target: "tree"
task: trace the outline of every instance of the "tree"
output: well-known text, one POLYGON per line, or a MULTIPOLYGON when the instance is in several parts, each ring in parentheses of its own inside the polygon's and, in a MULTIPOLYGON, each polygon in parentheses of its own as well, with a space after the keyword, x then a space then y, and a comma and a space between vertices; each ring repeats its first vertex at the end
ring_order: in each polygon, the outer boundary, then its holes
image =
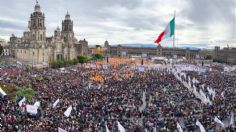
POLYGON ((10 100, 15 98, 15 96, 16 88, 10 85, 6 86, 5 86, 1 84, 0 86, 3 90, 4 91, 7 93, 8 97, 9 100, 10 98, 10 100))
POLYGON ((101 45, 96 45, 96 48, 101 48, 101 45))
POLYGON ((18 97, 23 96, 21 97, 26 97, 28 99, 33 99, 31 98, 35 95, 35 91, 31 88, 24 87, 21 87, 17 88, 15 93, 18 97))
POLYGON ((76 58, 75 58, 71 60, 58 60, 50 62, 49 65, 51 68, 59 68, 68 66, 72 65, 76 65, 78 63, 78 59, 76 58))
POLYGON ((0 45, 0 56, 3 52, 3 47, 4 46, 0 45))
POLYGON ((77 58, 79 63, 84 64, 82 63, 87 63, 88 61, 88 57, 86 56, 78 56, 77 58))
POLYGON ((98 60, 103 58, 104 57, 100 54, 93 54, 92 57, 93 60, 98 60))
POLYGON ((72 58, 72 64, 75 65, 79 62, 78 61, 75 57, 73 60, 72 58))
POLYGON ((206 60, 211 60, 212 58, 212 56, 211 55, 207 55, 206 58, 206 60))
POLYGON ((3 88, 3 86, 1 83, 0 86, 3 90, 4 91, 7 93, 8 97, 8 99, 9 99, 11 100, 16 98, 16 96, 19 97, 26 97, 28 99, 32 99, 35 94, 35 92, 32 88, 24 87, 26 86, 20 87, 15 87, 11 85, 5 86, 3 88))

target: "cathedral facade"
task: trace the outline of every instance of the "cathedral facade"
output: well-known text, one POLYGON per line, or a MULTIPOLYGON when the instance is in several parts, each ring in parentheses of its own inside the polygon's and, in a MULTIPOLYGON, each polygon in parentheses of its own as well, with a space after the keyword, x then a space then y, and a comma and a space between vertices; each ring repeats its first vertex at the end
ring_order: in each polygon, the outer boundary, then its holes
POLYGON ((50 62, 60 60, 70 60, 75 58, 80 55, 88 55, 88 43, 85 39, 78 41, 75 37, 73 30, 73 23, 68 12, 67 13, 64 20, 62 22, 62 29, 57 27, 52 37, 46 37, 45 16, 41 11, 38 1, 35 6, 34 11, 30 16, 30 20, 29 21, 27 30, 23 32, 23 37, 16 37, 15 35, 11 35, 9 43, 11 47, 12 52, 12 56, 16 57, 16 58, 24 63, 35 65, 39 64, 48 65, 50 62))

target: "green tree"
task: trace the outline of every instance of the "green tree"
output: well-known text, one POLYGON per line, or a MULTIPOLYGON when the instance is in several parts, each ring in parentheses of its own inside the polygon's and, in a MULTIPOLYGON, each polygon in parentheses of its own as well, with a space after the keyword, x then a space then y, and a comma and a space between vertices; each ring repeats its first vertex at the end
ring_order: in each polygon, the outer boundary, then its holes
POLYGON ((49 66, 52 68, 59 68, 72 65, 75 65, 79 62, 77 58, 75 58, 71 60, 67 60, 59 61, 61 60, 55 61, 53 61, 49 63, 49 66))
POLYGON ((24 87, 20 87, 16 89, 15 95, 19 96, 17 97, 21 96, 26 97, 28 99, 33 99, 31 98, 35 95, 35 91, 31 88, 24 87))
POLYGON ((87 63, 88 61, 88 57, 86 56, 78 56, 77 59, 79 63, 84 64, 82 63, 87 63))
POLYGON ((211 60, 212 58, 212 56, 211 55, 207 55, 206 58, 206 60, 211 60))
POLYGON ((3 47, 4 46, 0 45, 0 56, 3 52, 3 47))
POLYGON ((100 48, 99 47, 101 48, 101 45, 96 45, 96 48, 100 48))
POLYGON ((75 57, 73 60, 72 58, 72 64, 75 65, 79 62, 78 61, 75 57))
POLYGON ((92 54, 92 59, 94 60, 98 60, 103 58, 102 54, 92 54))
POLYGON ((0 85, 0 86, 3 90, 4 91, 6 92, 10 100, 15 98, 15 96, 16 88, 12 86, 5 86, 1 84, 0 85))

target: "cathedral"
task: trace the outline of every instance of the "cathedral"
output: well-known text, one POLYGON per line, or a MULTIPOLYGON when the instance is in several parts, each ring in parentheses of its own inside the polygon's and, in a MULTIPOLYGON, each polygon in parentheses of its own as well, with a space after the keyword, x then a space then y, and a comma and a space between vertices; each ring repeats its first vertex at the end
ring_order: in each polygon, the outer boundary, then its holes
POLYGON ((10 38, 9 44, 11 45, 11 54, 18 60, 26 64, 37 65, 48 65, 50 62, 60 60, 70 60, 75 58, 80 55, 88 55, 88 43, 85 39, 78 41, 75 37, 73 30, 73 22, 70 17, 70 15, 67 11, 65 18, 62 22, 62 29, 57 27, 52 37, 46 37, 45 16, 41 11, 40 6, 37 1, 34 10, 34 12, 30 15, 30 19, 28 23, 28 29, 23 33, 23 37, 17 37, 13 34, 10 38))

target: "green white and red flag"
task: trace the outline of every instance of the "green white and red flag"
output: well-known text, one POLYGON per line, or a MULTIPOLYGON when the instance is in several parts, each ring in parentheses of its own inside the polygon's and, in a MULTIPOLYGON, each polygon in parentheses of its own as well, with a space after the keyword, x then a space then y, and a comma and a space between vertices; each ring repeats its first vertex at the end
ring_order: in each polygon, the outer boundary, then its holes
POLYGON ((159 44, 162 40, 166 38, 171 37, 175 34, 175 16, 169 23, 165 29, 158 37, 155 42, 155 43, 159 44))

